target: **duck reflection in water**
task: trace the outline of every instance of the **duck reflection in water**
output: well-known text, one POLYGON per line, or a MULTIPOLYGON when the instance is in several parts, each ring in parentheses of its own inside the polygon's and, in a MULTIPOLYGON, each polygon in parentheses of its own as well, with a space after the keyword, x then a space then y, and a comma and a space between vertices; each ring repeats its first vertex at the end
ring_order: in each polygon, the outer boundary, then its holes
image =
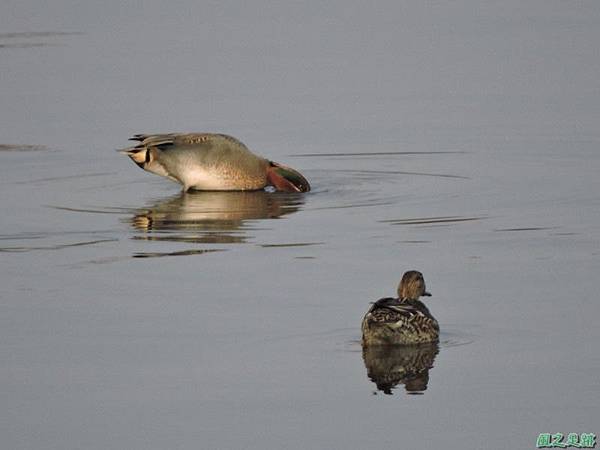
POLYGON ((392 395, 392 391, 398 384, 403 384, 408 394, 421 394, 427 389, 429 378, 429 371, 433 366, 434 360, 439 350, 438 343, 402 346, 363 346, 363 357, 369 379, 375 383, 378 389, 388 395, 392 395))
POLYGON ((181 193, 174 197, 158 201, 154 204, 137 212, 129 221, 136 230, 147 232, 142 236, 138 236, 134 239, 210 244, 244 243, 248 237, 247 232, 250 228, 247 222, 256 220, 278 218, 298 211, 304 203, 303 196, 299 194, 261 191, 235 191, 231 192, 217 191, 197 191, 181 193))

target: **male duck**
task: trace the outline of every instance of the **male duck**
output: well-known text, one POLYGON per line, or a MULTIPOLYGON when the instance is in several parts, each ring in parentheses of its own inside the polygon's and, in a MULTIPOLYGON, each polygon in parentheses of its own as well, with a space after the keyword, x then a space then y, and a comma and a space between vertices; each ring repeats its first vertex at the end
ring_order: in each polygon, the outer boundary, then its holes
POLYGON ((208 190, 231 191, 256 190, 271 186, 280 191, 299 192, 307 192, 311 190, 308 182, 298 171, 253 154, 245 145, 233 137, 222 134, 202 133, 183 134, 171 133, 169 134, 137 134, 129 140, 140 141, 137 145, 121 150, 122 154, 129 156, 141 169, 166 177, 183 185, 183 190, 208 190))
POLYGON ((432 296, 426 290, 425 282, 422 274, 417 271, 407 271, 403 276, 398 289, 398 298, 383 298, 373 303, 373 304, 364 317, 362 323, 362 340, 363 346, 378 345, 402 345, 417 344, 429 342, 437 342, 439 338, 439 324, 426 307, 418 298, 422 296, 432 296))

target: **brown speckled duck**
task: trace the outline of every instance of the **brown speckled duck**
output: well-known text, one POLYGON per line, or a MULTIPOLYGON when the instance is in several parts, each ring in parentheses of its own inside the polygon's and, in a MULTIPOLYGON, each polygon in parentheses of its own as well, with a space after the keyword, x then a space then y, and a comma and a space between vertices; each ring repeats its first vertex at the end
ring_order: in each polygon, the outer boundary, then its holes
POLYGON ((127 155, 142 169, 168 178, 182 184, 184 191, 195 190, 234 191, 259 190, 271 185, 278 191, 298 192, 307 192, 311 190, 308 181, 296 170, 268 160, 252 153, 243 143, 228 135, 207 133, 191 133, 185 134, 171 133, 169 134, 138 134, 130 139, 140 142, 135 146, 123 149, 121 153, 127 155))
POLYGON ((417 271, 407 271, 403 276, 398 289, 398 298, 383 298, 373 303, 373 304, 364 317, 362 323, 362 340, 363 346, 378 345, 408 345, 439 341, 439 325, 426 306, 418 299, 423 296, 432 296, 426 290, 425 282, 422 274, 417 271))

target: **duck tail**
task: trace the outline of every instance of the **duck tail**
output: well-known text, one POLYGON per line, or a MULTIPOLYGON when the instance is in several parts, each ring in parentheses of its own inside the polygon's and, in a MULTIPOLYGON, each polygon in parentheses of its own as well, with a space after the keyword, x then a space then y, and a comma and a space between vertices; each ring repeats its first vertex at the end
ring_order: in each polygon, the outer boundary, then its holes
POLYGON ((289 167, 270 161, 267 171, 267 175, 268 183, 280 191, 293 192, 309 192, 311 188, 309 182, 297 171, 289 167))

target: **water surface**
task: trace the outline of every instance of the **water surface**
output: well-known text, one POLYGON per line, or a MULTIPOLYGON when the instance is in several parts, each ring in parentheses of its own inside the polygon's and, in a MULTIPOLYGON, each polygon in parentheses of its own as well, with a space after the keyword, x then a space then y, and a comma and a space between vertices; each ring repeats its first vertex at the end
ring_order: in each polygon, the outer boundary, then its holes
POLYGON ((280 3, 194 2, 183 0, 167 7, 159 2, 47 3, 11 0, 0 5, 0 137, 0 199, 3 213, 0 231, 0 425, 3 447, 14 449, 240 449, 374 448, 489 449, 533 448, 539 432, 598 433, 600 399, 596 280, 600 267, 600 155, 599 8, 593 2, 385 2, 373 4, 332 1, 317 5, 280 3), (117 152, 135 132, 212 131, 234 134, 259 154, 301 170, 314 189, 305 195, 270 192, 182 194, 174 183, 142 171, 117 152), (404 270, 422 270, 433 296, 426 301, 442 328, 442 342, 433 348, 368 354, 360 347, 360 322, 371 301, 393 294, 404 270))

